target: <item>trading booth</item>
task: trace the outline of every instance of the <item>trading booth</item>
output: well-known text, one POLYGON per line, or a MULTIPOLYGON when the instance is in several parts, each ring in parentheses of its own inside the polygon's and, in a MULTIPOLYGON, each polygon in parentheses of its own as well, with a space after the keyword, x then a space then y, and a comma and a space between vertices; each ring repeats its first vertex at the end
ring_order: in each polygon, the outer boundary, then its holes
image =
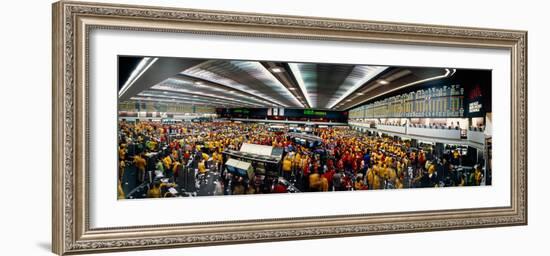
MULTIPOLYGON (((297 188, 292 185, 290 181, 285 180, 282 176, 281 162, 284 151, 283 148, 261 145, 244 143, 241 147, 239 151, 227 149, 223 153, 224 164, 221 169, 225 172, 221 175, 231 174, 230 175, 241 179, 246 183, 257 180, 258 183, 267 184, 276 181, 284 185, 288 192, 300 192, 297 188)), ((227 191, 231 191, 231 182, 226 183, 227 191)))
POLYGON ((242 177, 246 177, 250 179, 252 179, 254 175, 254 170, 251 163, 234 159, 235 158, 229 158, 225 163, 225 167, 227 171, 235 175, 241 176, 242 177))
POLYGON ((319 137, 314 135, 301 133, 288 133, 288 136, 293 139, 296 143, 307 147, 310 148, 314 148, 322 145, 322 141, 324 141, 319 137))
MULTIPOLYGON (((230 150, 228 149, 223 152, 224 159, 229 159, 224 163, 227 165, 228 160, 235 159, 241 161, 245 161, 250 163, 253 169, 255 174, 273 176, 280 176, 281 168, 281 161, 282 155, 276 156, 253 153, 242 151, 230 150)), ((235 172, 239 175, 242 173, 235 172)), ((228 169, 226 166, 224 169, 228 169)))

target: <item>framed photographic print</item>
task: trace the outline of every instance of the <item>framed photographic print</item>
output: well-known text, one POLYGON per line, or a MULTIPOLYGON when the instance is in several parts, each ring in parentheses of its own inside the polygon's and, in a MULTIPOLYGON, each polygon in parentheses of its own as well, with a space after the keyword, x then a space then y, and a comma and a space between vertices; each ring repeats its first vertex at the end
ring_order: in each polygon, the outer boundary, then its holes
POLYGON ((527 31, 520 31, 334 19, 61 1, 53 4, 53 252, 61 254, 208 245, 488 227, 527 224, 527 31))

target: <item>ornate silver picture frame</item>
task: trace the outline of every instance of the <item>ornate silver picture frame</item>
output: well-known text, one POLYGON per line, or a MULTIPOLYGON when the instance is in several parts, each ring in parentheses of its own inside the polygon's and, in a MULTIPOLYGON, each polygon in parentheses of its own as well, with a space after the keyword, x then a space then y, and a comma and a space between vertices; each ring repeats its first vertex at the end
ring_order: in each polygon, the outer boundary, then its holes
POLYGON ((53 58, 52 62, 53 132, 52 136, 53 200, 53 251, 59 255, 79 253, 226 244, 367 235, 519 225, 527 225, 527 32, 507 30, 349 20, 274 15, 270 14, 239 13, 154 7, 102 4, 79 2, 62 1, 53 4, 53 58), (511 171, 510 206, 502 207, 424 211, 412 211, 370 214, 333 215, 279 219, 241 220, 199 223, 98 228, 90 228, 89 159, 89 78, 88 69, 90 62, 88 53, 89 33, 97 29, 147 31, 162 33, 188 33, 252 37, 385 43, 390 44, 463 47, 485 49, 502 49, 511 51, 510 81, 511 87, 502 89, 511 91, 511 138, 510 165, 511 171))

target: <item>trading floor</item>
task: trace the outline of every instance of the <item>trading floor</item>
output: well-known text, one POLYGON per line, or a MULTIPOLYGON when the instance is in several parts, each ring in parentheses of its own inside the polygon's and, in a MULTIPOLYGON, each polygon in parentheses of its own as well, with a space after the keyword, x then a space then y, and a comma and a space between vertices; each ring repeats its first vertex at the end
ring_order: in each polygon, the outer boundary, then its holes
POLYGON ((119 123, 119 198, 152 198, 182 196, 226 195, 361 190, 414 188, 482 185, 485 177, 480 162, 465 167, 462 160, 468 157, 459 147, 448 145, 437 154, 433 145, 420 143, 413 147, 410 140, 402 140, 395 136, 381 136, 358 131, 345 126, 316 128, 307 133, 298 133, 299 127, 291 128, 279 125, 234 122, 228 121, 214 122, 210 121, 167 124, 146 121, 130 122, 124 120, 119 123), (262 145, 271 150, 270 155, 277 149, 282 149, 273 162, 257 153, 236 154, 243 145, 262 145), (229 158, 240 159, 228 164, 229 158))

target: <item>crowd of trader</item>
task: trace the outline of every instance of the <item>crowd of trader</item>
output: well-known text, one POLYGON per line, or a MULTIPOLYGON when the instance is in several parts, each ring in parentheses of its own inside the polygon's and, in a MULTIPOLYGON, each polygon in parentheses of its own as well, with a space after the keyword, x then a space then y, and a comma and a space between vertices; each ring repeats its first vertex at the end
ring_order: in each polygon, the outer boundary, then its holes
MULTIPOLYGON (((119 198, 129 198, 122 186, 127 183, 125 171, 136 170, 136 183, 148 183, 146 197, 156 198, 176 195, 168 192, 171 187, 182 189, 180 180, 190 176, 197 190, 201 182, 206 182, 204 177, 213 176, 213 191, 210 195, 277 193, 289 192, 289 183, 301 192, 388 189, 452 186, 476 186, 482 184, 484 177, 481 165, 477 164, 467 171, 461 166, 462 158, 460 151, 454 148, 447 148, 444 153, 436 155, 431 145, 412 147, 410 142, 391 137, 370 136, 345 127, 335 128, 315 128, 312 133, 321 138, 323 143, 319 146, 310 147, 295 140, 285 131, 271 131, 268 125, 251 123, 215 122, 189 122, 173 124, 164 124, 157 122, 134 122, 119 121, 119 185, 118 194, 119 198), (230 173, 222 168, 226 158, 222 153, 227 149, 239 150, 243 143, 267 145, 284 149, 281 165, 266 165, 269 171, 278 175, 256 175, 251 178, 230 173)), ((190 192, 195 189, 191 187, 186 190, 190 192)))

